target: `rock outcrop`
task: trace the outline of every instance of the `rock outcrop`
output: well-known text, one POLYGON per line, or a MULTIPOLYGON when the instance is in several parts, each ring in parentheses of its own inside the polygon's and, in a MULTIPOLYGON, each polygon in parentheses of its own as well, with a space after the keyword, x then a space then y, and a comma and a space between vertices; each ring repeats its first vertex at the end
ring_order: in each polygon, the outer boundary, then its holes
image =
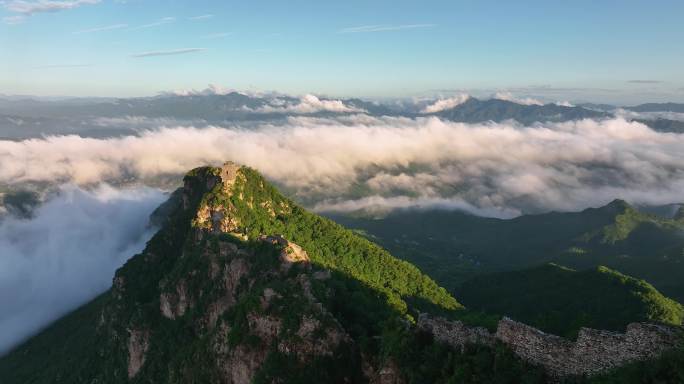
POLYGON ((149 347, 150 332, 147 330, 129 330, 128 349, 128 353, 129 357, 128 362, 128 375, 129 379, 134 377, 142 367, 145 362, 146 353, 149 347))
POLYGON ((271 236, 261 236, 259 240, 275 245, 281 248, 280 257, 279 257, 282 264, 281 268, 286 271, 295 263, 303 263, 308 265, 310 259, 307 253, 298 245, 287 240, 279 235, 275 235, 271 236))

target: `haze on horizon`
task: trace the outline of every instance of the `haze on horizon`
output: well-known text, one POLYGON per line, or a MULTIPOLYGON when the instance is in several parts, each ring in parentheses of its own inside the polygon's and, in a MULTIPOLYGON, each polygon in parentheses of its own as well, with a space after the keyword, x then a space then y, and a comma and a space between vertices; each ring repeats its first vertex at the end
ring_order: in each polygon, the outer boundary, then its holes
POLYGON ((253 3, 207 1, 111 0, 24 1, 10 0, 0 3, 0 95, 148 97, 165 91, 203 89, 208 83, 241 90, 273 90, 293 94, 315 93, 339 97, 392 98, 460 94, 487 95, 504 90, 517 96, 575 102, 588 101, 622 105, 649 102, 684 102, 683 50, 677 48, 684 39, 680 16, 684 13, 684 3, 670 0, 643 1, 507 2, 479 1, 401 1, 297 2, 259 1, 257 14, 253 3))

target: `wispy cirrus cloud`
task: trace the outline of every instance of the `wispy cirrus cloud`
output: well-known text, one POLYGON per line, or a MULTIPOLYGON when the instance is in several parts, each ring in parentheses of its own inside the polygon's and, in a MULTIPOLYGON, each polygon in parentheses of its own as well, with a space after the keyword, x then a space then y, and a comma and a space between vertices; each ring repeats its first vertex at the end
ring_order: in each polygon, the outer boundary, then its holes
POLYGON ((629 80, 626 82, 633 84, 658 84, 663 83, 663 81, 657 80, 639 79, 635 79, 633 80, 629 80))
POLYGON ((25 20, 25 16, 21 15, 17 15, 15 16, 11 16, 3 17, 2 20, 3 23, 9 25, 17 25, 23 23, 25 20))
POLYGON ((401 30, 414 29, 431 28, 436 27, 436 24, 406 24, 402 25, 372 25, 349 27, 338 30, 338 33, 344 34, 351 33, 366 33, 373 32, 396 31, 401 30))
POLYGON ((45 0, 34 1, 16 0, 2 2, 2 6, 8 11, 27 15, 31 15, 36 13, 55 12, 77 8, 84 5, 91 5, 100 3, 102 0, 65 0, 61 1, 45 0))
POLYGON ((190 17, 187 19, 194 21, 198 21, 210 19, 214 17, 214 15, 212 14, 206 14, 202 15, 190 17))
POLYGON ((204 48, 183 48, 181 49, 165 50, 151 51, 132 54, 131 53, 130 57, 137 58, 141 58, 158 56, 162 56, 177 55, 198 52, 207 50, 204 48))
POLYGON ((93 64, 83 63, 76 63, 74 64, 53 64, 41 65, 30 67, 33 69, 46 69, 65 68, 72 68, 87 67, 91 67, 92 65, 93 64))
POLYGON ((81 34, 98 32, 105 31, 127 28, 129 26, 126 24, 113 24, 115 25, 110 25, 81 30, 73 32, 75 34, 81 34))
POLYGON ((201 37, 204 39, 217 39, 224 38, 233 34, 229 32, 220 32, 222 33, 218 33, 208 34, 201 37))
POLYGON ((176 18, 174 17, 165 17, 157 21, 150 23, 130 28, 129 30, 132 31, 150 28, 156 27, 169 24, 176 22, 176 18))

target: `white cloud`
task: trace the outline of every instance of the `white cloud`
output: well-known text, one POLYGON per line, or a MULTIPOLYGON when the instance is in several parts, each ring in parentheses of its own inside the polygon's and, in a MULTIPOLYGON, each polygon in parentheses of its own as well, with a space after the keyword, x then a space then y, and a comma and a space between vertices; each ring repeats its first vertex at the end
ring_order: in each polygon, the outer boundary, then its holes
POLYGON ((191 89, 184 89, 169 91, 160 92, 161 95, 186 96, 197 95, 225 95, 234 92, 238 92, 234 89, 225 87, 220 85, 214 84, 209 84, 206 88, 201 90, 191 89))
POLYGON ((165 17, 157 21, 142 25, 131 28, 128 30, 132 31, 150 28, 156 27, 168 24, 174 23, 177 19, 174 17, 165 17))
POLYGON ((198 52, 205 51, 207 48, 181 48, 183 49, 164 50, 143 52, 141 53, 131 54, 130 57, 137 58, 141 58, 158 56, 162 56, 177 55, 198 52))
POLYGON ((559 106, 569 107, 573 107, 576 105, 574 105, 568 101, 558 101, 554 103, 559 106))
POLYGON ((461 94, 449 98, 443 99, 439 99, 422 109, 421 113, 434 113, 453 108, 461 104, 469 99, 471 97, 467 94, 461 94))
POLYGON ((31 67, 31 68, 36 69, 46 69, 65 68, 74 68, 91 67, 92 65, 93 64, 83 63, 77 63, 73 64, 49 64, 31 67))
POLYGON ((657 80, 650 80, 640 79, 642 80, 636 79, 638 80, 630 80, 626 81, 629 83, 636 84, 659 84, 663 83, 663 81, 657 80))
POLYGON ((204 35, 203 34, 202 38, 207 39, 215 39, 224 38, 233 34, 229 32, 222 32, 220 33, 216 33, 204 35))
POLYGON ((214 15, 212 14, 205 14, 203 15, 196 16, 192 17, 189 17, 189 20, 196 21, 198 21, 210 19, 214 17, 214 15))
POLYGON ((521 98, 514 96, 511 92, 501 91, 495 93, 491 98, 496 99, 508 101, 523 105, 544 105, 544 102, 534 98, 526 97, 521 97, 521 98))
POLYGON ((60 194, 37 209, 34 218, 26 220, 9 217, 0 223, 0 305, 3 309, 0 313, 0 354, 61 316, 86 302, 110 287, 115 270, 129 258, 142 249, 154 230, 147 225, 149 215, 165 197, 159 192, 147 189, 120 190, 104 187, 89 191, 68 187, 61 190, 60 194))
POLYGON ((179 175, 196 166, 232 160, 254 167, 309 206, 348 207, 381 202, 424 205, 428 203, 463 204, 473 212, 509 216, 517 212, 535 212, 551 210, 578 210, 607 203, 616 198, 642 204, 665 204, 684 200, 684 135, 658 133, 639 123, 628 122, 620 118, 608 120, 586 120, 526 127, 511 123, 464 124, 444 121, 436 118, 377 118, 361 114, 333 118, 289 117, 285 123, 259 124, 242 127, 220 128, 169 127, 143 132, 138 136, 109 139, 92 139, 75 136, 61 136, 15 142, 0 141, 0 183, 69 181, 85 185, 98 182, 137 179, 150 183, 161 175, 179 175))
POLYGON ((3 5, 6 10, 13 12, 29 15, 37 13, 52 12, 77 8, 84 5, 100 4, 100 0, 68 0, 60 1, 44 0, 34 1, 12 0, 3 2, 3 5))
POLYGON ((327 112, 347 113, 362 112, 366 111, 353 107, 347 106, 340 100, 321 99, 314 95, 308 94, 301 97, 296 103, 292 103, 279 99, 270 99, 271 104, 251 111, 262 113, 280 113, 307 114, 326 111, 327 112))
POLYGON ((2 20, 4 24, 11 25, 17 25, 23 23, 25 20, 25 16, 19 15, 15 15, 17 16, 11 16, 3 17, 2 20))
POLYGON ((110 25, 81 30, 74 32, 74 34, 80 34, 97 32, 113 30, 114 30, 126 28, 129 26, 126 24, 112 24, 114 25, 110 25))
POLYGON ((344 28, 338 31, 338 33, 346 34, 349 33, 362 33, 377 32, 392 31, 412 29, 417 29, 437 27, 435 24, 405 24, 403 25, 372 25, 360 26, 344 28))
POLYGON ((376 195, 351 200, 339 199, 324 200, 313 207, 314 210, 324 212, 335 212, 344 213, 362 211, 368 214, 382 215, 396 209, 439 209, 463 211, 479 216, 505 218, 512 218, 520 215, 520 211, 515 209, 481 208, 473 205, 457 197, 446 198, 442 197, 422 197, 400 196, 391 196, 387 197, 376 195))

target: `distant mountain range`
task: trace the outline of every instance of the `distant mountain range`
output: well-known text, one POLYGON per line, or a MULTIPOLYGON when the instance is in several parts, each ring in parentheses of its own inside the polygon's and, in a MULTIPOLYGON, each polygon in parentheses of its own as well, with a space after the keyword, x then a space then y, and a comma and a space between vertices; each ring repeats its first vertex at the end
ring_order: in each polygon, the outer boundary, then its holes
POLYGON ((453 108, 438 112, 433 114, 442 118, 453 121, 473 123, 490 121, 499 122, 506 120, 515 120, 522 124, 528 125, 537 122, 554 122, 592 118, 604 118, 610 116, 606 113, 595 111, 579 107, 560 106, 555 104, 537 105, 524 105, 509 101, 496 99, 481 100, 473 98, 469 99, 453 108))
POLYGON ((638 106, 626 107, 625 109, 631 110, 637 112, 673 112, 684 113, 684 104, 676 103, 645 103, 647 104, 636 105, 638 106))
POLYGON ((618 109, 622 109, 637 112, 677 112, 679 113, 684 112, 684 103, 669 103, 648 103, 631 106, 619 106, 608 104, 582 103, 578 104, 578 106, 583 108, 608 112, 618 109))
POLYGON ((634 119, 633 121, 639 122, 648 126, 652 129, 659 132, 668 133, 684 133, 684 121, 673 120, 661 118, 654 119, 634 119))
MULTIPOLYGON (((377 117, 388 116, 413 118, 433 116, 452 121, 470 123, 498 122, 513 120, 524 125, 547 122, 560 122, 581 119, 599 119, 612 117, 617 107, 608 105, 586 104, 575 106, 564 106, 555 104, 527 105, 501 99, 478 99, 471 97, 454 107, 430 113, 419 112, 405 105, 393 105, 356 99, 334 99, 309 95, 301 97, 281 95, 251 95, 235 92, 226 94, 164 95, 152 97, 120 99, 98 98, 51 99, 11 98, 0 98, 0 138, 15 139, 51 134, 78 134, 86 136, 99 137, 135 134, 140 127, 131 122, 125 123, 124 118, 158 119, 157 124, 176 123, 202 127, 211 124, 226 124, 237 122, 248 125, 252 122, 285 120, 289 115, 327 117, 362 113, 377 117)), ((682 122, 662 117, 658 119, 636 117, 638 121, 662 132, 682 132, 682 122)), ((622 108, 637 113, 667 112, 678 113, 684 110, 684 104, 666 103, 662 104, 647 104, 622 108)))

